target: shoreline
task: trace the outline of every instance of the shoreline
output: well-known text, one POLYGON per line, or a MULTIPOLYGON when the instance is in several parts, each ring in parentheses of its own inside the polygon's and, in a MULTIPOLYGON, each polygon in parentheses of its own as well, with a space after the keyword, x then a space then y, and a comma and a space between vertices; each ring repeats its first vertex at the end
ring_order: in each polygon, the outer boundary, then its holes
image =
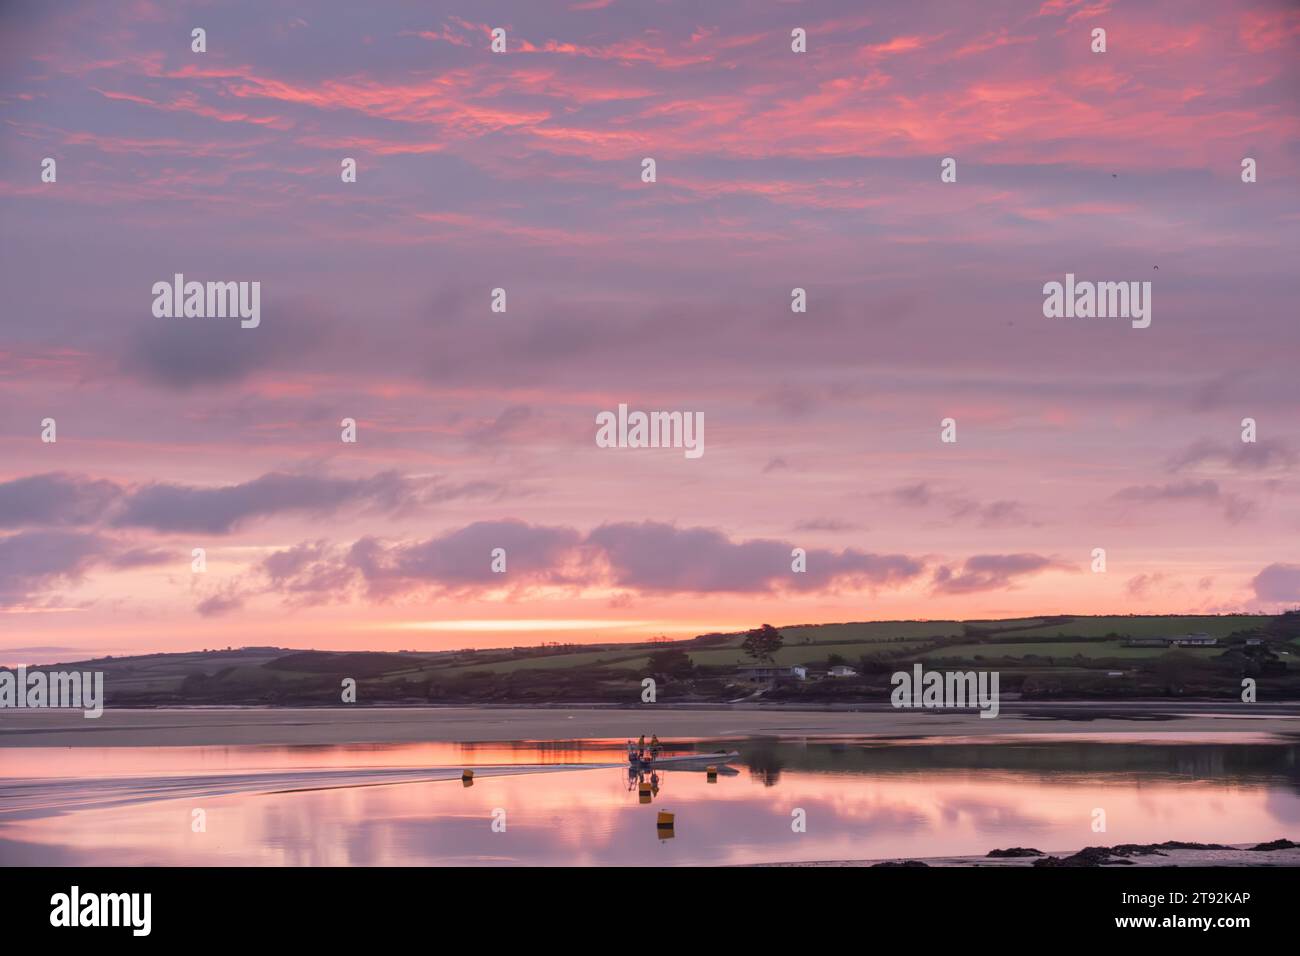
POLYGON ((978 712, 897 710, 888 706, 836 711, 756 707, 701 708, 648 705, 637 708, 573 707, 361 707, 307 708, 253 707, 106 709, 99 718, 85 718, 80 711, 40 710, 0 710, 0 748, 47 747, 133 747, 239 745, 311 745, 436 742, 464 743, 592 739, 630 739, 653 732, 665 740, 771 737, 876 737, 885 740, 929 740, 947 738, 1109 736, 1136 741, 1158 737, 1172 743, 1181 735, 1223 735, 1227 738, 1300 738, 1300 704, 1228 704, 1194 701, 1148 701, 1121 705, 1074 702, 1045 706, 1007 706, 996 720, 979 717, 978 712))
MULTIPOLYGON (((1061 851, 1046 851, 1034 856, 1003 857, 977 856, 899 857, 876 859, 759 863, 752 866, 771 868, 870 868, 875 867, 908 868, 1014 868, 1035 867, 1035 862, 1052 857, 1059 861, 1077 860, 1084 855, 1106 858, 1104 862, 1068 862, 1054 866, 1042 865, 1042 869, 1081 867, 1092 869, 1125 870, 1132 868, 1190 867, 1245 868, 1266 866, 1277 867, 1300 867, 1300 846, 1271 850, 1255 850, 1256 844, 1233 844, 1222 847, 1172 848, 1155 845, 1155 852, 1088 854, 1089 848, 1061 851)), ((1094 846, 1093 850, 1110 850, 1115 848, 1094 846)))

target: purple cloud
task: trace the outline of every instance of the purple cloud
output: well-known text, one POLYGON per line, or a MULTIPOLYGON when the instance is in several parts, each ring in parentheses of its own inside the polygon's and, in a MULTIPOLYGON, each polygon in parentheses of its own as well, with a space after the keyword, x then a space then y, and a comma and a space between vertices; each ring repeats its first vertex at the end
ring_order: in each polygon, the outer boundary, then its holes
POLYGON ((593 530, 586 540, 604 554, 614 585, 645 591, 688 593, 730 592, 768 593, 784 588, 812 590, 838 586, 876 587, 902 584, 922 573, 923 562, 902 554, 871 554, 849 549, 837 552, 816 549, 807 551, 807 571, 792 573, 792 543, 772 540, 733 541, 720 531, 706 528, 679 528, 665 523, 649 522, 607 524, 593 530))
POLYGON ((963 594, 1012 588, 1019 579, 1051 570, 1073 571, 1078 569, 1059 560, 1030 553, 976 555, 967 559, 958 570, 951 566, 940 566, 934 574, 933 589, 937 593, 963 594))
POLYGON ((325 513, 347 505, 365 505, 389 512, 420 501, 420 487, 394 472, 386 472, 367 479, 330 478, 307 475, 271 473, 241 484, 209 488, 162 483, 145 486, 127 496, 112 522, 115 526, 146 528, 159 532, 189 532, 227 534, 251 519, 292 512, 325 513))
POLYGON ((49 473, 29 476, 0 483, 0 527, 9 528, 36 526, 52 527, 85 525, 97 522, 122 493, 121 487, 110 481, 60 473, 49 473))
POLYGON ((1174 472, 1208 463, 1216 463, 1240 472, 1256 472, 1289 468, 1297 462, 1297 454, 1286 441, 1278 439, 1266 439, 1254 442, 1221 443, 1202 439, 1171 458, 1168 463, 1169 469, 1174 472))
POLYGON ((581 542, 581 535, 574 529, 531 525, 519 520, 481 521, 442 536, 415 543, 387 544, 374 538, 362 538, 347 551, 346 564, 360 573, 372 594, 385 595, 428 585, 451 589, 566 581, 561 567, 581 542), (507 572, 492 572, 492 551, 498 547, 505 550, 507 572))
POLYGON ((112 538, 89 532, 52 530, 20 531, 0 538, 0 605, 13 605, 43 598, 53 589, 77 584, 90 569, 98 565, 126 568, 162 563, 173 558, 167 552, 129 547, 112 538))
POLYGON ((1258 601, 1272 604, 1300 605, 1300 564, 1273 563, 1261 570, 1251 582, 1258 601))
POLYGON ((1225 517, 1231 522, 1236 523, 1248 517, 1255 509, 1254 502, 1232 493, 1224 492, 1216 481, 1205 479, 1188 479, 1176 482, 1125 487, 1114 494, 1114 499, 1118 501, 1148 503, 1198 501, 1222 507, 1225 517))

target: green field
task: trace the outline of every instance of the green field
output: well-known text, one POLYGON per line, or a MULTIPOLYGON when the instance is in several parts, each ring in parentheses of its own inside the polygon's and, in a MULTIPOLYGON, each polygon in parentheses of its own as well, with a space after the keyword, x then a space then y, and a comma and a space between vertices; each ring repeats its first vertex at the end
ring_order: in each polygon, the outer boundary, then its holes
MULTIPOLYGON (((1116 658, 1120 659, 1151 658, 1170 653, 1171 649, 1164 647, 1123 647, 1120 641, 1097 641, 1083 642, 1061 641, 1030 643, 992 643, 964 644, 939 649, 925 656, 937 658, 1023 658, 1029 655, 1058 658, 1069 658, 1080 655, 1086 658, 1101 659, 1116 658)), ((1176 648, 1176 650, 1207 657, 1223 653, 1225 647, 1205 647, 1201 648, 1176 648)))
POLYGON ((648 658, 644 650, 639 648, 605 648, 598 651, 586 651, 562 654, 528 656, 510 660, 479 663, 459 664, 454 666, 437 668, 426 671, 427 675, 456 675, 477 671, 504 673, 532 669, 541 670, 599 666, 632 666, 636 662, 643 662, 648 658))
MULTIPOLYGON (((465 664, 426 670, 425 675, 459 676, 469 672, 479 671, 502 674, 526 670, 543 670, 586 667, 643 671, 649 667, 649 656, 644 647, 624 649, 607 647, 600 650, 521 658, 513 660, 465 664)), ((899 639, 881 634, 874 639, 845 640, 853 634, 853 625, 842 625, 835 642, 828 637, 820 641, 805 643, 792 643, 785 629, 786 645, 775 655, 774 663, 779 666, 825 663, 829 654, 838 654, 853 665, 864 655, 893 656, 930 643, 928 639, 914 637, 899 639)), ((733 646, 696 648, 674 644, 664 646, 685 651, 695 666, 716 667, 752 666, 755 662, 744 654, 738 643, 733 646)))
MULTIPOLYGON (((846 659, 851 665, 855 665, 860 657, 867 654, 892 656, 894 652, 903 653, 912 647, 927 645, 928 641, 914 639, 905 641, 838 644, 823 643, 791 646, 788 642, 774 657, 774 664, 781 666, 816 663, 825 663, 829 654, 836 654, 846 659)), ((744 666, 756 664, 737 648, 697 651, 688 651, 692 661, 697 666, 744 666)))
POLYGON ((1265 617, 1237 615, 1224 616, 1131 617, 1127 616, 1081 617, 1064 624, 1053 624, 1016 632, 1017 637, 1103 637, 1112 633, 1135 638, 1148 638, 1183 635, 1190 633, 1204 633, 1214 637, 1223 638, 1235 631, 1258 627, 1265 617))
MULTIPOLYGON (((960 636, 963 632, 962 623, 953 621, 937 621, 931 622, 901 621, 897 622, 871 622, 789 626, 780 628, 787 645, 825 643, 877 643, 899 639, 953 636, 960 636)), ((739 646, 745 638, 741 633, 728 642, 728 646, 739 646)))
MULTIPOLYGON (((1123 648, 1118 641, 1080 642, 1076 638, 1101 637, 1113 633, 1134 637, 1158 637, 1200 632, 1222 638, 1235 631, 1257 627, 1267 618, 1244 616, 1202 616, 1148 617, 1109 616, 1075 618, 1065 623, 1046 624, 1043 618, 993 620, 861 622, 780 627, 786 645, 774 656, 774 665, 821 664, 833 653, 854 664, 864 655, 891 657, 905 655, 937 638, 961 637, 969 627, 988 632, 984 642, 974 641, 935 650, 925 656, 949 658, 982 656, 1020 658, 1026 655, 1130 659, 1152 658, 1168 652, 1166 648, 1123 648), (1041 638, 1034 643, 1010 643, 1006 638, 1041 638)), ((649 654, 645 647, 601 646, 597 649, 558 654, 522 656, 511 660, 491 660, 498 652, 483 652, 487 660, 394 673, 395 680, 424 676, 459 677, 474 671, 503 674, 521 671, 591 667, 640 671, 648 669, 649 654)), ((663 645, 687 652, 697 667, 735 667, 755 664, 739 650, 745 635, 736 633, 723 642, 694 647, 690 641, 663 645)), ((1199 657, 1223 652, 1224 647, 1191 649, 1199 657)))

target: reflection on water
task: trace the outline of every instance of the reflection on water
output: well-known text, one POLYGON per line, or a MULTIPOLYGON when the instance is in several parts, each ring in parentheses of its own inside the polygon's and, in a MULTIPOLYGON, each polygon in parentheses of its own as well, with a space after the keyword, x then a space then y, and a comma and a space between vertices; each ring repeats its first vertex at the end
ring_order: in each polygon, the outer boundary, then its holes
MULTIPOLYGON (((1295 835, 1300 828, 1300 773, 1296 743, 1260 737, 1246 743, 1163 741, 1158 738, 1139 743, 1080 739, 992 741, 741 740, 724 742, 740 756, 711 776, 701 764, 643 772, 628 769, 622 741, 242 747, 0 749, 0 863, 74 865, 202 864, 377 865, 486 864, 685 864, 974 855, 1012 844, 1062 852, 1090 844, 1179 840, 1241 844, 1295 835), (1094 808, 1106 810, 1106 834, 1091 831, 1094 808), (205 811, 206 832, 192 830, 195 809, 205 811), (804 810, 806 833, 791 829, 797 810, 804 810), (671 831, 658 826, 660 811, 674 815, 671 831), (476 769, 471 785, 460 782, 465 767, 476 769)), ((669 752, 714 751, 719 741, 671 745, 669 752)))

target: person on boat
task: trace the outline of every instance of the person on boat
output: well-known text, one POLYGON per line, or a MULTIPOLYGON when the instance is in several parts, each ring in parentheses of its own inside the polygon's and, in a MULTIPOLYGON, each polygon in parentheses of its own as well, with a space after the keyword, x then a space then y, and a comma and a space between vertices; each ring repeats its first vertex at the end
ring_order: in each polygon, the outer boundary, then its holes
POLYGON ((650 746, 651 748, 652 755, 657 755, 661 747, 661 745, 657 735, 652 735, 650 746))

